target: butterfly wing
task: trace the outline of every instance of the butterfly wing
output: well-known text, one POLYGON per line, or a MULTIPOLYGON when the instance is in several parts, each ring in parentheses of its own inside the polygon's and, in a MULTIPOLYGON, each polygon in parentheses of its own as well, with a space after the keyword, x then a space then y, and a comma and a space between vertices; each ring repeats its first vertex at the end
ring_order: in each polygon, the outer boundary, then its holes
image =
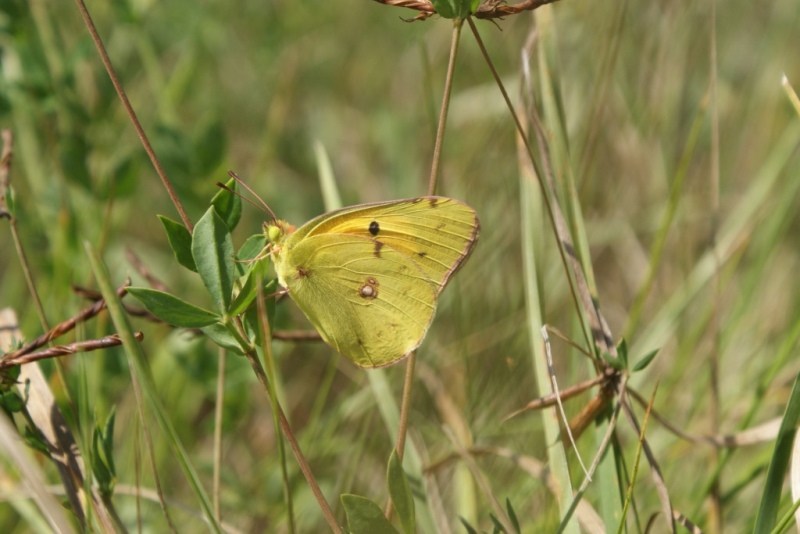
POLYGON ((328 344, 359 366, 368 368, 388 365, 402 358, 419 346, 433 318, 439 286, 429 278, 417 264, 404 254, 374 238, 338 233, 318 233, 287 244, 288 248, 276 263, 279 276, 289 289, 289 294, 317 329, 328 344))
POLYGON ((382 246, 387 246, 411 259, 437 287, 437 294, 442 291, 450 278, 471 252, 479 236, 479 223, 475 211, 465 204, 451 198, 430 196, 411 199, 360 205, 346 208, 325 214, 310 221, 289 237, 287 241, 298 241, 309 237, 327 234, 345 234, 373 239, 382 246))

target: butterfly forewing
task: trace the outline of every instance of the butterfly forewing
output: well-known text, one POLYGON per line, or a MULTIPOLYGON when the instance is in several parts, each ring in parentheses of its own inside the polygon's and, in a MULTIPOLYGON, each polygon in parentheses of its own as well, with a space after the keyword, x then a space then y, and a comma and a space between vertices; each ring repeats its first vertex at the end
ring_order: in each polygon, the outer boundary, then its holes
POLYGON ((334 233, 360 236, 373 240, 376 244, 375 254, 380 255, 383 246, 387 246, 404 255, 417 264, 427 277, 437 285, 437 292, 441 292, 451 276, 470 253, 478 237, 479 226, 477 216, 472 208, 455 200, 444 197, 419 197, 421 198, 356 206, 329 213, 304 225, 298 232, 302 232, 302 237, 334 233))

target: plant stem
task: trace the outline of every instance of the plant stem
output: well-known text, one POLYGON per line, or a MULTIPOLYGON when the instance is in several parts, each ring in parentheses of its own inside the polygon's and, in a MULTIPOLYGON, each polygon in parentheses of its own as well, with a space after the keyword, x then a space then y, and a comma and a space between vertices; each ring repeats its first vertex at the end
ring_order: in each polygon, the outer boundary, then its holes
MULTIPOLYGON (((441 151, 445 130, 452 90, 452 83, 457 55, 459 39, 464 20, 454 20, 449 59, 446 74, 444 91, 434 147, 428 193, 430 195, 435 195, 437 190, 441 151)), ((409 354, 407 362, 401 405, 400 417, 396 444, 395 448, 398 458, 402 464, 408 425, 408 415, 410 404, 416 360, 416 350, 409 354)), ((385 516, 390 519, 394 508, 390 498, 385 509, 385 516)))
POLYGON ((432 160, 431 172, 430 176, 428 194, 435 195, 437 190, 440 161, 441 149, 444 136, 448 111, 451 98, 452 81, 457 54, 459 38, 464 20, 455 20, 451 40, 450 54, 445 81, 444 93, 440 113, 432 160))
POLYGON ((135 130, 161 181, 187 229, 191 232, 193 228, 192 223, 185 211, 180 200, 145 133, 116 73, 102 41, 94 25, 93 21, 83 0, 76 0, 77 5, 85 24, 96 47, 112 83, 135 130))

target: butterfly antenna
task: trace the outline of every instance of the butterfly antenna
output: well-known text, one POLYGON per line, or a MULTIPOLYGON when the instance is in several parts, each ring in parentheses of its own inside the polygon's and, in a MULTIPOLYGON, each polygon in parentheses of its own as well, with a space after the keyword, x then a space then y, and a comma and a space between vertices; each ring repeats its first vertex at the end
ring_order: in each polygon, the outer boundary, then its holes
MULTIPOLYGON (((216 182, 216 185, 220 188, 228 192, 237 196, 241 199, 251 204, 260 210, 265 211, 263 206, 244 196, 238 192, 231 188, 221 182, 216 182)), ((273 214, 269 211, 270 215, 273 214)))
POLYGON ((232 178, 244 188, 260 202, 260 206, 251 200, 247 200, 252 203, 251 204, 255 205, 264 211, 269 213, 273 221, 277 221, 277 218, 267 203, 263 201, 255 191, 251 188, 234 172, 229 169, 228 173, 232 178))

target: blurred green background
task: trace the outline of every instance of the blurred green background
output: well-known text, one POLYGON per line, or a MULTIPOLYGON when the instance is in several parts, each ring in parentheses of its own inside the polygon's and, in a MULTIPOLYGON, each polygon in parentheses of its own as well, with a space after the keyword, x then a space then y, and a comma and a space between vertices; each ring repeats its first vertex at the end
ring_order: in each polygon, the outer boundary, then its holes
MULTIPOLYGON (((568 168, 576 182, 601 304, 615 336, 625 335, 634 360, 660 347, 655 363, 630 381, 647 398, 658 382, 655 409, 692 434, 731 433, 779 417, 798 368, 800 240, 800 120, 780 83, 783 74, 800 87, 800 4, 794 0, 716 3, 716 78, 712 66, 712 5, 708 2, 646 2, 566 0, 547 7, 548 18, 527 14, 476 24, 513 99, 520 101, 521 51, 531 32, 550 35, 548 58, 561 99, 568 144, 568 168), (710 408, 708 357, 716 352, 720 362, 718 417, 710 408), (654 279, 635 325, 631 309, 651 268, 654 279), (653 263, 651 252, 666 229, 663 252, 653 263), (718 150, 711 139, 715 120, 719 129, 718 150)), ((406 24, 415 13, 365 0, 342 2, 160 2, 115 0, 88 5, 129 98, 192 219, 197 221, 229 168, 246 180, 280 217, 299 224, 324 211, 313 144, 320 142, 328 153, 345 204, 425 195, 452 26, 441 18, 406 24)), ((73 2, 3 0, 0 9, 0 126, 11 129, 15 142, 12 182, 16 193, 18 227, 50 324, 66 319, 87 305, 70 286, 94 286, 83 241, 100 248, 117 285, 130 275, 142 286, 124 252, 131 249, 171 291, 198 305, 207 305, 199 280, 175 262, 156 214, 178 218, 115 94, 73 2)), ((440 193, 469 202, 479 213, 482 236, 475 252, 441 299, 436 320, 419 352, 419 377, 413 393, 409 438, 428 466, 454 453, 453 433, 466 446, 500 447, 545 461, 547 447, 538 413, 502 421, 504 416, 540 395, 532 372, 531 341, 540 335, 527 329, 522 251, 534 247, 545 322, 577 337, 576 314, 550 226, 543 218, 535 228, 536 244, 522 243, 519 157, 514 125, 472 35, 466 29, 461 40, 442 161, 440 193)), ((339 493, 356 493, 385 502, 385 468, 396 431, 382 416, 387 398, 399 401, 405 365, 387 368, 385 396, 377 395, 367 376, 321 343, 274 342, 284 407, 325 493, 343 524, 339 493)), ((266 398, 244 358, 227 357, 221 493, 222 519, 244 532, 283 532, 287 526, 272 418, 266 398)), ((676 508, 710 531, 720 524, 735 532, 750 527, 772 449, 770 441, 741 449, 721 475, 722 517, 715 520, 706 504, 715 451, 708 445, 690 444, 653 422, 647 431, 676 508)), ((164 326, 137 321, 163 402, 202 478, 211 479, 217 355, 210 343, 164 326)), ((67 383, 51 379, 56 394, 86 378, 92 415, 101 421, 115 407, 118 484, 114 505, 132 529, 136 523, 136 500, 122 491, 135 485, 135 407, 129 373, 121 349, 63 358, 67 383)), ((498 501, 511 500, 525 532, 551 531, 558 523, 558 507, 543 483, 509 460, 492 454, 475 460, 498 501)), ((491 529, 489 496, 463 464, 452 460, 429 472, 451 531, 462 532, 459 515, 481 529, 491 529)), ((28 339, 42 332, 5 220, 0 235, 0 305, 13 308, 28 339)), ((168 497, 196 512, 192 495, 170 453, 155 431, 157 467, 168 497)), ((288 460, 300 533, 327 528, 292 458, 288 460)), ((581 355, 559 341, 552 345, 561 387, 592 377, 581 355)), ((661 509, 645 466, 637 482, 637 509, 628 522, 633 531, 661 509)), ((24 533, 32 526, 14 504, 0 504, 0 531, 24 533)), ((310 328, 288 299, 279 307, 277 329, 310 328)), ((259 231, 264 214, 246 205, 236 244, 259 231)), ((167 528, 157 502, 144 500, 141 509, 147 531, 167 528)), ((78 329, 76 340, 104 335, 112 328, 104 316, 78 329)), ((619 445, 630 463, 636 451, 636 432, 621 423, 619 445)), ((173 517, 180 532, 203 527, 197 516, 177 507, 173 517)), ((12 492, 16 478, 5 459, 4 492, 12 492)), ((153 487, 148 461, 139 466, 142 486, 153 487)), ((586 462, 596 449, 591 438, 578 441, 586 462)), ((590 398, 588 394, 564 406, 573 415, 590 398)), ((591 485, 584 498, 592 505, 599 500, 591 485)))

